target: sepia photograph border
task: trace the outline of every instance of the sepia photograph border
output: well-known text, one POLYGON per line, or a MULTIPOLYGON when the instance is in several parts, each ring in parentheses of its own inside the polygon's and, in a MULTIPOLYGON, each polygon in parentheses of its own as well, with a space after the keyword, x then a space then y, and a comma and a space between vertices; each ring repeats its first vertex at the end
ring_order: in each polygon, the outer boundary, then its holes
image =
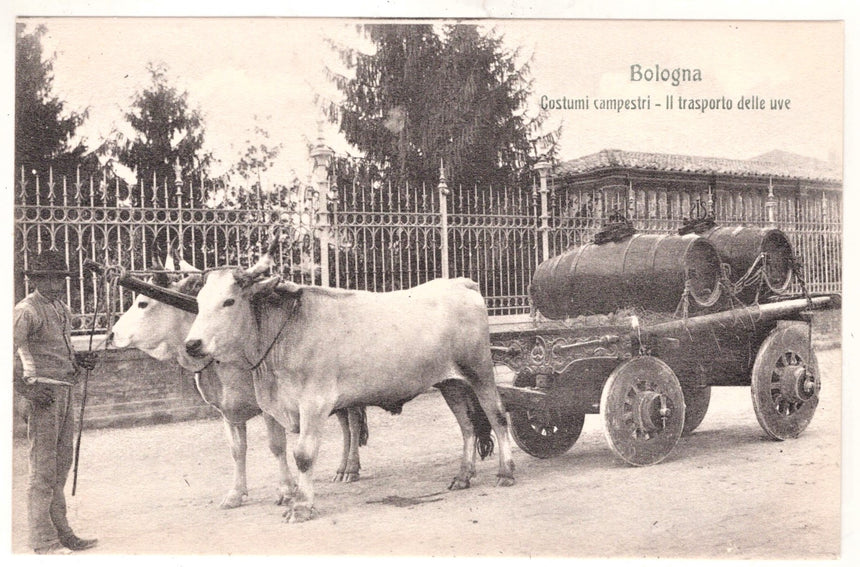
MULTIPOLYGON (((4 11, 4 48, 3 69, 8 79, 2 121, 6 151, 2 166, 6 180, 9 226, 15 226, 11 199, 16 189, 8 182, 16 177, 12 161, 14 142, 14 68, 15 22, 17 18, 33 16, 42 17, 251 17, 378 18, 400 22, 422 20, 548 19, 709 21, 714 20, 775 21, 844 21, 845 41, 843 109, 844 107, 841 187, 852 186, 858 168, 850 159, 856 149, 856 111, 852 106, 852 97, 856 98, 856 69, 857 20, 848 2, 824 1, 814 3, 761 1, 727 2, 717 6, 690 6, 688 2, 676 1, 635 2, 627 1, 579 2, 569 9, 559 8, 552 2, 542 0, 528 3, 444 1, 435 3, 432 8, 418 8, 405 1, 364 3, 332 2, 324 6, 308 5, 283 8, 272 2, 253 1, 244 3, 175 1, 171 2, 151 2, 132 0, 117 3, 105 1, 14 0, 4 11)), ((857 346, 852 327, 857 307, 847 289, 853 289, 856 262, 852 262, 850 254, 843 253, 842 274, 842 390, 840 400, 842 408, 841 450, 842 545, 838 563, 857 559, 856 488, 856 418, 851 410, 856 388, 851 378, 856 365, 851 354, 857 346)), ((176 565, 229 560, 218 556, 168 556, 162 559, 176 565)), ((11 435, 2 443, 7 458, 0 470, 10 493, 12 484, 11 455, 11 435)), ((851 223, 843 221, 842 250, 850 251, 857 235, 851 223)), ((0 251, 0 259, 13 266, 12 242, 13 230, 9 230, 0 251)), ((856 209, 855 195, 843 189, 843 219, 847 221, 856 209)), ((9 542, 12 534, 10 502, 4 500, 5 513, 0 520, 0 525, 9 542)), ((261 552, 260 556, 228 558, 262 563, 293 559, 289 557, 273 557, 261 552)), ((118 558, 96 554, 66 557, 73 562, 110 561, 118 558)), ((353 557, 348 560, 377 565, 404 558, 388 557, 353 557)), ((12 392, 1 401, 9 423, 13 421, 12 392)), ((14 562, 26 563, 30 558, 5 548, 2 555, 14 562)), ((124 560, 148 564, 158 556, 126 556, 124 560)), ((7 278, 8 298, 13 296, 14 278, 7 278)), ((466 555, 455 560, 492 561, 485 557, 470 558, 466 555)), ((428 557, 412 557, 410 561, 437 561, 428 557)), ((342 557, 319 557, 326 561, 342 560, 342 557)), ((621 561, 642 561, 618 556, 621 561)), ((6 331, 12 340, 10 324, 6 331)), ((483 475, 492 475, 488 467, 483 475)), ((600 559, 584 559, 593 563, 600 559)))

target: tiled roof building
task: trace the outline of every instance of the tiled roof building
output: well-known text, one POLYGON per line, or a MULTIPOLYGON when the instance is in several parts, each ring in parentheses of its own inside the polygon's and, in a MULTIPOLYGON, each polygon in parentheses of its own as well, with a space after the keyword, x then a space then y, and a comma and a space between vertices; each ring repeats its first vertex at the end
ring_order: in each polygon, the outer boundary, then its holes
POLYGON ((748 177, 771 177, 779 179, 799 179, 832 182, 841 182, 841 170, 827 162, 776 150, 748 160, 669 154, 626 151, 614 149, 606 149, 596 153, 562 163, 556 168, 555 174, 561 177, 617 168, 628 169, 748 177))

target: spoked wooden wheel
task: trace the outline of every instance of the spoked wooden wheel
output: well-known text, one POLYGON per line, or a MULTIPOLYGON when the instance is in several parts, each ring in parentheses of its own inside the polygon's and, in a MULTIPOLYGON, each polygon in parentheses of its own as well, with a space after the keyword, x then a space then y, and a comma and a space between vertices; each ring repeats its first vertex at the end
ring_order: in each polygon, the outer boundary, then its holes
POLYGON ((601 397, 600 412, 603 419, 605 436, 611 449, 622 459, 628 463, 637 466, 652 465, 660 462, 671 452, 680 437, 684 427, 685 402, 680 383, 671 368, 658 358, 642 356, 625 362, 613 371, 604 386, 601 397))
POLYGON ((561 415, 550 410, 536 409, 511 408, 510 417, 513 438, 519 447, 532 456, 539 458, 549 458, 561 455, 570 449, 574 445, 582 430, 584 422, 584 414, 580 413, 561 415))
POLYGON ((686 436, 692 433, 702 422, 708 410, 711 394, 711 386, 695 387, 682 388, 684 396, 685 407, 686 405, 684 424, 682 435, 686 436))
POLYGON ((821 383, 816 356, 810 342, 808 324, 803 322, 780 323, 763 342, 758 352, 751 374, 751 395, 756 416, 761 426, 770 437, 776 440, 784 440, 797 437, 809 424, 817 407, 821 383))
MULTIPOLYGON (((528 454, 538 458, 549 458, 561 455, 570 449, 574 445, 582 430, 584 422, 584 414, 580 412, 571 412, 550 408, 528 408, 516 407, 508 407, 511 426, 512 436, 519 447, 528 454)), ((522 373, 515 378, 514 385, 520 387, 527 387, 534 386, 534 376, 527 373, 522 373)))

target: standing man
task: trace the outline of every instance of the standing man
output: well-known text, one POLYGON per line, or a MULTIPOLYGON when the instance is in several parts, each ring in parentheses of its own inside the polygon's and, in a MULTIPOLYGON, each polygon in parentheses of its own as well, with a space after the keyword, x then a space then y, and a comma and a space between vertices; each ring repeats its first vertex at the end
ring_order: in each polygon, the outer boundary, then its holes
POLYGON ((28 427, 29 454, 28 516, 30 546, 39 554, 53 554, 84 550, 96 545, 97 539, 83 539, 76 536, 67 521, 64 488, 73 459, 73 440, 75 429, 73 402, 73 389, 81 369, 91 370, 95 365, 95 353, 76 353, 71 344, 70 325, 71 317, 69 309, 62 300, 65 290, 65 277, 72 274, 66 268, 64 255, 58 251, 47 250, 32 258, 26 274, 34 291, 15 305, 13 339, 18 359, 14 374, 14 390, 23 397, 22 408, 28 427))

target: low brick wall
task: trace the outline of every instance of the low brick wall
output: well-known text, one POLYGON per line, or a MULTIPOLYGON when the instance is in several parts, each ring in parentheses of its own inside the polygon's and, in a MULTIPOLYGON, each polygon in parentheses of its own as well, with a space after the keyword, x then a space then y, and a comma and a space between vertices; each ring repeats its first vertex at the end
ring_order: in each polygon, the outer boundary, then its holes
MULTIPOLYGON (((99 350, 99 363, 90 375, 87 390, 87 403, 84 419, 84 428, 124 427, 218 417, 218 412, 203 402, 194 384, 193 374, 174 363, 160 362, 135 349, 99 350)), ((16 434, 25 434, 26 427, 17 410, 17 395, 14 428, 16 434)), ((88 341, 81 341, 77 336, 74 341, 78 350, 86 350, 88 341)), ((80 383, 76 388, 79 400, 83 389, 80 383)), ((81 411, 79 402, 75 411, 81 411)))
POLYGON ((85 428, 111 427, 161 423, 206 417, 216 417, 218 412, 203 402, 194 384, 193 373, 182 368, 177 364, 158 361, 135 349, 123 349, 103 352, 100 357, 100 362, 90 377, 84 424, 85 428))

